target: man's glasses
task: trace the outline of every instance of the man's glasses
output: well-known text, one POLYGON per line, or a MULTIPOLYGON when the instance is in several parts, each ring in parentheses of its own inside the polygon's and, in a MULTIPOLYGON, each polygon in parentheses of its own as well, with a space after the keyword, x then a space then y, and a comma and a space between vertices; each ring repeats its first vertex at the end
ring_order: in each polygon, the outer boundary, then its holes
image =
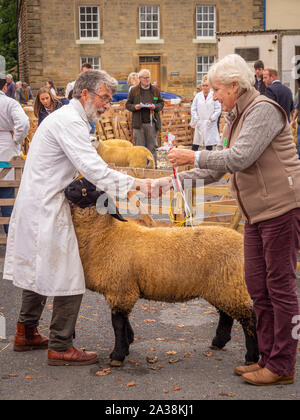
POLYGON ((110 96, 106 95, 100 95, 93 91, 91 91, 89 92, 99 97, 100 98, 102 102, 106 104, 111 102, 112 100, 112 98, 110 96))

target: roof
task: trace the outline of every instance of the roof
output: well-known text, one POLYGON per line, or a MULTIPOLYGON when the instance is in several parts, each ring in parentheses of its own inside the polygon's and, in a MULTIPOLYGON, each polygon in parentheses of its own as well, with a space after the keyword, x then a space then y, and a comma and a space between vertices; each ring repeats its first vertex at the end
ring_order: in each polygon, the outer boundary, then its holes
POLYGON ((269 33, 273 33, 278 32, 280 31, 276 29, 268 30, 252 29, 254 30, 249 30, 233 31, 217 32, 217 36, 230 36, 235 35, 252 34, 256 34, 269 33))
POLYGON ((300 34, 300 29, 270 29, 266 30, 260 29, 254 29, 252 30, 230 31, 218 32, 217 31, 217 36, 225 36, 244 35, 264 34, 280 33, 285 34, 291 34, 295 33, 300 34))

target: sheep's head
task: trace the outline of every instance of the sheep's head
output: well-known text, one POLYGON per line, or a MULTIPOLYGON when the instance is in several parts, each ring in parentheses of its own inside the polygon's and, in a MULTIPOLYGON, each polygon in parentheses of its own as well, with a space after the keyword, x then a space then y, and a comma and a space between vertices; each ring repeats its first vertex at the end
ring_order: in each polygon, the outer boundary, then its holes
POLYGON ((80 178, 72 182, 65 190, 65 194, 67 199, 72 203, 82 208, 96 206, 97 210, 99 214, 104 214, 108 213, 113 217, 120 221, 126 222, 126 221, 119 212, 118 209, 113 200, 107 193, 102 191, 98 191, 94 185, 84 178, 80 178))

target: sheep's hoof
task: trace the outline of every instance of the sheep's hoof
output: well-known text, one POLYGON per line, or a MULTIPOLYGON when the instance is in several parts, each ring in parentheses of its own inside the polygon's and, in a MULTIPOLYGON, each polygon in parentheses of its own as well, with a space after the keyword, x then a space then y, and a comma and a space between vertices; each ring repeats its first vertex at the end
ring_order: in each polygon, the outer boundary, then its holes
POLYGON ((111 367, 121 367, 123 366, 123 362, 122 361, 114 360, 109 360, 109 363, 111 367))
POLYGON ((226 351, 226 349, 218 347, 214 345, 209 346, 210 349, 217 351, 226 351))

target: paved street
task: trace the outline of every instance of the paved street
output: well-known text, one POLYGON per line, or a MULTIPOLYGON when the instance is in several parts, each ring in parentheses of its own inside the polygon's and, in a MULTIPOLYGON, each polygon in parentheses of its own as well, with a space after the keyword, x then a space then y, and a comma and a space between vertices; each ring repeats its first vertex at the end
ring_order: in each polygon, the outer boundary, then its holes
MULTIPOLYGON (((210 342, 214 334, 218 318, 214 309, 205 301, 197 300, 182 304, 168 304, 139 300, 131 317, 136 337, 124 367, 110 369, 107 361, 113 342, 113 331, 111 325, 109 308, 102 296, 88 291, 84 298, 76 331, 76 346, 97 351, 100 357, 99 365, 80 367, 51 367, 46 364, 46 351, 16 353, 12 351, 15 325, 20 304, 20 290, 14 288, 9 281, 0 281, 0 312, 5 314, 7 322, 7 340, 0 342, 0 400, 34 399, 65 400, 154 400, 225 400, 256 399, 267 400, 276 399, 300 400, 300 348, 298 355, 298 371, 294 385, 259 388, 246 384, 238 377, 233 374, 234 367, 243 362, 245 352, 242 328, 235 322, 232 334, 232 340, 227 346, 225 351, 218 352, 209 349, 210 342)), ((50 298, 44 311, 40 329, 44 334, 48 334, 48 328, 51 317, 52 302, 50 298)), ((300 293, 300 280, 297 289, 300 293)), ((0 262, 2 271, 3 257, 0 262)))

